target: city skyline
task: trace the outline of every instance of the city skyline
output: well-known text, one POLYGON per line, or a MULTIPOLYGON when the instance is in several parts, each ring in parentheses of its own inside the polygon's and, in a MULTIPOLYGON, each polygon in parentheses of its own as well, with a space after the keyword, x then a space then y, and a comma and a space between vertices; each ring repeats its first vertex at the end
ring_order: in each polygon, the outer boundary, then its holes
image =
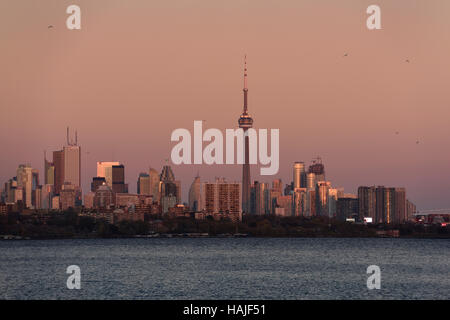
MULTIPOLYGON (((24 4, 14 3, 1 12, 9 12, 0 21, 6 33, 1 62, 5 77, 0 77, 1 105, 6 115, 0 133, 3 148, 15 153, 2 159, 0 178, 2 184, 13 176, 19 163, 31 163, 43 175, 42 151, 58 151, 63 144, 65 126, 77 127, 81 146, 82 189, 87 191, 98 161, 119 161, 127 167, 125 180, 130 186, 130 192, 135 192, 138 174, 150 167, 161 168, 170 154, 170 132, 176 127, 189 127, 194 119, 204 119, 206 127, 225 128, 236 125, 236 117, 242 110, 242 56, 247 53, 251 63, 251 107, 257 128, 280 128, 280 178, 285 182, 290 181, 293 162, 302 161, 306 163, 320 155, 327 164, 327 178, 355 194, 360 185, 404 186, 419 209, 450 208, 447 192, 450 187, 450 153, 442 149, 449 144, 450 135, 448 123, 450 99, 446 87, 449 77, 446 64, 449 45, 447 41, 449 20, 441 13, 450 10, 450 4, 442 0, 431 3, 396 1, 379 1, 383 9, 383 29, 371 34, 364 25, 366 3, 337 4, 330 1, 319 4, 310 1, 260 4, 258 10, 253 10, 252 3, 237 6, 233 3, 194 8, 177 1, 170 3, 137 1, 130 5, 99 1, 83 13, 83 29, 69 34, 62 29, 60 4, 47 4, 30 17, 24 4), (162 27, 166 30, 164 37, 154 31, 162 27), (160 6, 159 15, 154 15, 154 4, 160 6), (55 26, 52 31, 47 28, 49 21, 55 26), (198 25, 209 25, 208 31, 198 25)), ((184 166, 172 166, 182 183, 184 201, 195 171, 210 182, 217 174, 235 182, 241 179, 240 166, 184 166)), ((254 180, 270 182, 260 177, 252 170, 254 180)))
MULTIPOLYGON (((162 166, 161 174, 150 165, 146 170, 141 170, 135 180, 130 184, 125 177, 125 165, 119 161, 96 161, 96 173, 89 182, 90 187, 85 189, 81 188, 82 195, 89 193, 102 184, 109 186, 114 193, 146 194, 151 195, 156 199, 150 183, 149 172, 158 175, 158 181, 164 182, 166 179, 178 183, 178 186, 189 186, 189 181, 182 184, 179 179, 175 180, 175 176, 170 165, 166 164, 162 166), (140 182, 143 177, 147 177, 150 189, 148 193, 140 191, 140 182), (136 186, 135 190, 129 190, 128 184, 136 186)), ((67 169, 71 172, 75 171, 78 177, 81 173, 81 168, 77 158, 81 157, 80 153, 81 145, 78 145, 77 140, 69 140, 69 127, 67 127, 67 144, 59 151, 53 151, 53 162, 49 162, 44 151, 42 179, 40 177, 41 171, 29 163, 18 164, 17 176, 8 179, 16 178, 20 185, 22 180, 21 175, 23 168, 28 169, 30 177, 27 182, 32 183, 34 188, 38 185, 45 188, 47 180, 53 180, 49 184, 54 185, 56 195, 68 184, 76 188, 80 188, 80 180, 73 181, 73 174, 69 176, 67 181, 65 178, 67 169), (72 151, 76 147, 76 163, 71 159, 71 166, 67 163, 65 154, 72 151), (55 166, 56 161, 61 161, 62 172, 60 173, 63 177, 58 179, 58 171, 55 166), (51 169, 51 177, 48 176, 48 169, 51 169), (39 181, 46 181, 41 185, 39 181)), ((320 183, 326 183, 331 187, 331 181, 326 179, 324 166, 321 157, 312 160, 307 171, 303 161, 295 161, 292 165, 292 176, 286 180, 281 179, 279 175, 269 176, 258 176, 263 179, 250 179, 249 187, 253 188, 259 185, 270 185, 279 182, 282 190, 289 188, 295 194, 296 189, 312 190, 320 183)), ((177 191, 178 203, 191 204, 190 188, 181 188, 182 192, 177 191), (187 194, 186 198, 182 195, 187 194)), ((213 179, 202 179, 199 170, 192 180, 204 183, 211 183, 220 179, 227 179, 227 176, 215 175, 213 179)), ((355 193, 352 189, 351 194, 357 195, 361 187, 387 187, 383 184, 375 185, 359 185, 355 193)), ((228 182, 239 182, 242 186, 242 182, 245 177, 245 165, 233 165, 243 168, 242 180, 228 180, 228 182)), ((24 200, 28 207, 31 205, 31 195, 30 191, 24 200)), ((245 214, 245 203, 243 197, 244 192, 242 187, 242 210, 245 214)), ((247 212, 256 213, 250 209, 250 192, 248 198, 248 207, 247 212)), ((344 188, 333 183, 333 187, 338 186, 342 191, 342 198, 344 188)), ((1 184, 0 191, 4 191, 4 183, 1 184)), ((256 167, 259 165, 251 165, 256 167)))
MULTIPOLYGON (((25 208, 66 210, 71 207, 83 207, 88 210, 95 208, 108 210, 112 207, 134 211, 135 205, 149 212, 159 212, 163 214, 194 212, 224 214, 229 215, 232 220, 242 220, 242 214, 262 215, 273 214, 280 216, 311 216, 333 217, 342 220, 367 219, 379 223, 402 223, 411 219, 417 208, 407 197, 405 188, 378 186, 359 186, 357 194, 344 193, 344 188, 335 186, 326 178, 324 165, 320 157, 312 161, 307 172, 304 162, 293 162, 292 180, 284 184, 281 179, 272 179, 272 184, 250 179, 249 166, 243 163, 242 182, 228 182, 225 177, 215 177, 215 182, 201 180, 198 172, 188 192, 189 196, 187 201, 181 197, 181 181, 177 180, 171 166, 165 163, 159 176, 155 168, 148 167, 148 174, 142 171, 137 178, 137 193, 129 193, 128 185, 125 181, 125 166, 119 162, 97 161, 97 174, 92 178, 91 189, 83 191, 85 197, 80 189, 81 157, 76 131, 74 140, 69 139, 69 127, 67 127, 67 140, 61 151, 53 151, 53 161, 48 161, 44 152, 44 185, 39 184, 39 171, 29 165, 19 164, 16 175, 5 184, 1 194, 7 204, 16 203, 17 208, 22 208, 17 200, 22 200, 25 208), (248 182, 248 198, 244 199, 244 181, 248 182)), ((247 69, 245 65, 244 72, 244 111, 238 123, 244 127, 253 121, 247 111, 247 69)), ((248 163, 248 151, 245 156, 248 163)))

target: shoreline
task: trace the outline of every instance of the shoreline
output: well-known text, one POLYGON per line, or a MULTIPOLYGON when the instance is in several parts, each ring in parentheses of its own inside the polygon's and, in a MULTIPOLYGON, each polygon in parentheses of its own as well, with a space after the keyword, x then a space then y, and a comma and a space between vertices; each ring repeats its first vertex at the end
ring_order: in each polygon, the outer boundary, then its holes
POLYGON ((76 236, 36 237, 25 237, 9 235, 0 235, 0 242, 13 241, 47 240, 86 240, 90 239, 94 240, 101 239, 227 239, 248 238, 271 239, 294 239, 298 238, 307 239, 368 239, 437 239, 439 240, 450 239, 450 236, 445 234, 439 235, 435 234, 417 235, 413 236, 409 235, 399 236, 371 236, 373 235, 363 236, 360 235, 356 236, 343 235, 339 236, 335 235, 322 235, 312 236, 308 235, 302 236, 287 236, 273 235, 263 236, 241 235, 194 235, 172 234, 163 234, 159 235, 146 235, 124 236, 114 236, 108 237, 80 235, 76 236))

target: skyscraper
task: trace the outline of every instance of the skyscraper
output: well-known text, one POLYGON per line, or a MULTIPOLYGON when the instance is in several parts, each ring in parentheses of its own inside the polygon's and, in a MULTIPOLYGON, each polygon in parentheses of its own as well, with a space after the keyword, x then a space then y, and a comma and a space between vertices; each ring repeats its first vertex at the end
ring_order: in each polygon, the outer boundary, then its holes
POLYGON ((67 128, 67 145, 63 146, 63 150, 53 152, 54 178, 54 187, 55 194, 59 194, 62 188, 62 185, 67 183, 71 184, 77 188, 81 190, 81 148, 77 142, 77 133, 75 133, 75 140, 69 140, 69 128, 67 128))
POLYGON ((307 186, 306 186, 308 191, 315 190, 316 179, 315 174, 316 173, 310 172, 307 175, 307 186))
POLYGON ((97 162, 97 177, 104 177, 108 186, 112 188, 112 166, 116 165, 120 165, 120 162, 115 162, 99 161, 101 162, 97 162))
POLYGON ((359 207, 358 198, 356 195, 348 194, 344 194, 344 195, 338 198, 336 205, 336 216, 338 220, 344 221, 348 218, 357 218, 359 214, 359 207))
POLYGON ((54 175, 54 192, 55 194, 59 194, 64 183, 64 154, 63 150, 59 150, 61 151, 54 151, 53 153, 54 175))
POLYGON ((279 195, 281 195, 283 191, 283 187, 282 180, 280 179, 274 179, 272 183, 272 190, 275 192, 279 193, 279 195))
POLYGON ((173 172, 170 166, 168 165, 164 165, 160 177, 160 181, 165 182, 173 182, 175 181, 175 177, 173 172))
POLYGON ((64 155, 64 183, 69 183, 79 188, 81 187, 81 147, 77 145, 69 145, 63 147, 64 155))
POLYGON ((120 164, 121 165, 113 165, 112 168, 112 189, 114 193, 128 193, 128 184, 125 184, 125 172, 124 165, 120 164))
POLYGON ((370 187, 362 186, 358 188, 359 208, 359 217, 361 220, 366 217, 372 218, 375 223, 402 223, 407 220, 407 207, 406 192, 404 188, 390 188, 382 186, 372 186, 370 187))
POLYGON ((145 173, 140 173, 138 178, 137 187, 137 193, 141 195, 149 195, 151 194, 150 189, 150 179, 149 174, 145 173))
POLYGON ((269 214, 273 214, 275 213, 275 209, 277 206, 277 198, 281 196, 282 196, 283 190, 283 185, 281 179, 274 179, 272 183, 272 187, 269 193, 269 202, 270 200, 269 209, 269 214))
POLYGON ((191 185, 189 192, 189 206, 190 210, 195 212, 199 211, 201 203, 201 186, 200 177, 197 175, 191 185))
POLYGON ((292 196, 293 204, 293 215, 298 216, 306 216, 307 206, 307 193, 306 188, 294 188, 294 191, 292 196))
POLYGON ((175 199, 175 204, 179 203, 181 193, 181 189, 179 181, 175 181, 175 177, 172 170, 170 166, 164 165, 160 176, 161 186, 161 204, 163 204, 163 209, 169 209, 173 202, 173 196, 175 199))
POLYGON ((32 169, 32 201, 32 206, 36 209, 41 209, 41 201, 42 187, 39 182, 39 171, 36 169, 32 169))
POLYGON ((30 165, 26 165, 20 164, 17 170, 17 186, 18 188, 22 188, 23 192, 23 199, 25 207, 30 208, 32 207, 32 201, 33 179, 33 170, 31 166, 30 165))
POLYGON ((337 203, 338 199, 344 195, 344 192, 342 188, 331 188, 329 189, 328 190, 328 196, 327 200, 328 214, 329 217, 336 217, 337 215, 337 203))
POLYGON ((325 171, 324 166, 320 157, 315 158, 317 159, 313 159, 312 163, 309 167, 308 173, 314 173, 315 175, 315 184, 320 181, 325 181, 325 171))
POLYGON ((302 162, 295 162, 293 168, 293 175, 294 189, 297 188, 305 188, 306 186, 306 177, 305 164, 302 162))
POLYGON ((238 121, 239 125, 244 131, 244 160, 242 176, 242 209, 244 213, 250 213, 250 186, 251 182, 250 177, 249 151, 249 138, 247 134, 248 129, 253 127, 253 120, 248 112, 248 107, 247 102, 248 98, 247 77, 247 69, 246 58, 245 56, 244 67, 244 86, 243 90, 244 94, 244 103, 243 112, 238 121))
POLYGON ((45 209, 51 209, 52 200, 53 194, 53 190, 54 186, 50 184, 47 184, 42 187, 41 199, 42 203, 42 208, 45 209))
POLYGON ((157 171, 154 169, 150 167, 149 169, 149 173, 150 193, 153 197, 153 201, 160 201, 160 194, 161 184, 160 177, 157 171))
POLYGON ((317 215, 323 216, 327 216, 329 215, 328 210, 328 198, 329 190, 331 187, 331 183, 327 181, 319 181, 316 186, 316 205, 317 215))
POLYGON ((263 215, 267 213, 268 199, 267 199, 269 195, 267 192, 269 189, 269 185, 266 183, 261 183, 257 181, 255 181, 255 211, 251 213, 253 213, 259 215, 263 215))
POLYGON ((44 150, 44 181, 45 185, 53 185, 54 183, 54 170, 55 168, 53 162, 51 162, 46 159, 46 154, 44 150))

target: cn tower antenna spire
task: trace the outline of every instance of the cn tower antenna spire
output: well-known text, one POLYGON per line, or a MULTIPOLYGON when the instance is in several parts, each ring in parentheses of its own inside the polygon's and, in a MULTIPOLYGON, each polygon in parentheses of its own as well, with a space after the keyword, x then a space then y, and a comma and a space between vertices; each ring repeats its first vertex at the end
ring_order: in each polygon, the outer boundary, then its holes
POLYGON ((244 114, 247 114, 248 110, 247 99, 248 90, 247 83, 247 61, 246 56, 245 54, 244 61, 244 90, 243 88, 244 94, 244 114))
POLYGON ((244 90, 248 89, 247 84, 247 61, 246 56, 245 54, 244 61, 244 90))

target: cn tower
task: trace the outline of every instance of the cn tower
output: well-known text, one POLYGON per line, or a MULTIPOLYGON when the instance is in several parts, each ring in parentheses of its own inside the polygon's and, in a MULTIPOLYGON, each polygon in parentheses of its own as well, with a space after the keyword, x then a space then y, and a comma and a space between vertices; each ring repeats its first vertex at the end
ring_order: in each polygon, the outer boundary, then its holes
POLYGON ((246 57, 245 55, 244 64, 244 86, 243 90, 244 94, 244 101, 243 112, 238 121, 239 125, 244 131, 244 148, 245 160, 243 165, 242 178, 242 209, 243 213, 250 213, 250 176, 249 153, 249 138, 247 133, 248 129, 252 127, 253 121, 251 117, 248 112, 248 107, 247 102, 248 98, 247 77, 247 68, 246 57))

